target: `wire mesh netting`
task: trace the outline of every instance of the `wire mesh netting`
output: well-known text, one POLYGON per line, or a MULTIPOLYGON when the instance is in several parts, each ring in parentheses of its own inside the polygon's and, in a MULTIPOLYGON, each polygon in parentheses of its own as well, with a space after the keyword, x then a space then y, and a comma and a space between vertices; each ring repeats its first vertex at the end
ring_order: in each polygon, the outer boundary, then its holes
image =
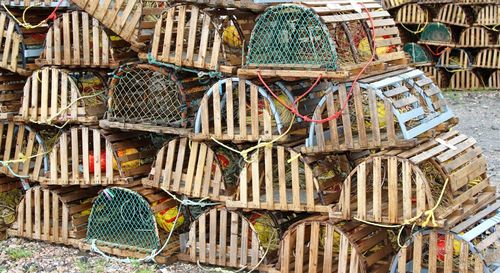
POLYGON ((427 63, 432 62, 432 59, 424 48, 418 44, 414 43, 408 43, 404 45, 403 50, 410 55, 411 58, 413 63, 427 63))
POLYGON ((329 35, 327 27, 321 21, 317 14, 310 9, 297 5, 280 5, 268 9, 265 13, 260 16, 252 32, 247 59, 247 65, 255 66, 272 65, 280 65, 287 67, 323 68, 332 70, 336 69, 337 54, 336 53, 333 38, 329 35))
POLYGON ((429 23, 425 28, 422 33, 420 39, 422 41, 443 42, 447 43, 451 43, 452 41, 452 35, 450 30, 445 24, 439 23, 429 23))
POLYGON ((122 67, 115 76, 117 77, 111 87, 109 108, 108 111, 108 118, 115 121, 137 123, 148 123, 172 126, 181 126, 185 114, 186 104, 183 95, 179 86, 170 74, 165 72, 165 70, 151 69, 142 66, 122 67))
POLYGON ((151 250, 157 249, 160 245, 158 233, 154 215, 147 201, 139 194, 131 190, 123 188, 114 187, 103 190, 96 199, 93 205, 89 220, 87 235, 87 240, 91 242, 95 240, 97 245, 101 244, 122 247, 127 247, 151 250))

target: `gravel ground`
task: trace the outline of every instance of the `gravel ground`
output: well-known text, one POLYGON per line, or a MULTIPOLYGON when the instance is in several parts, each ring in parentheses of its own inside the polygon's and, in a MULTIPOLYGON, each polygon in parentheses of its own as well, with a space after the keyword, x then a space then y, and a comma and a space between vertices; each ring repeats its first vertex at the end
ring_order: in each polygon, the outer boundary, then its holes
MULTIPOLYGON (((160 266, 152 264, 126 264, 107 260, 97 255, 71 248, 16 238, 11 238, 0 243, 0 273, 8 272, 17 273, 31 272, 44 273, 94 273, 105 272, 112 273, 116 272, 155 273, 180 273, 188 272, 192 273, 213 272, 233 272, 219 268, 203 269, 195 265, 183 263, 177 263, 167 266, 160 266)), ((446 93, 446 97, 454 112, 460 119, 457 129, 466 135, 473 136, 483 149, 489 163, 489 171, 493 182, 500 190, 500 180, 499 176, 500 168, 500 115, 498 111, 500 107, 500 91, 495 92, 455 92, 446 93)), ((498 260, 500 250, 489 259, 498 260)))

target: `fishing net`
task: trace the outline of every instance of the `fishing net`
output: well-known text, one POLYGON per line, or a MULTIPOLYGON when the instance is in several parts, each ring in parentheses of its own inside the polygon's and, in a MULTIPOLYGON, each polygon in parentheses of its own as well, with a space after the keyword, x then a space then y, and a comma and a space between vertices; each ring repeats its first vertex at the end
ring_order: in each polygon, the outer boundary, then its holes
POLYGON ((126 247, 142 249, 151 251, 157 249, 160 245, 157 228, 154 215, 148 202, 139 194, 131 190, 123 188, 114 187, 103 190, 94 202, 89 219, 88 229, 86 237, 88 241, 94 241, 98 245, 109 245, 123 248, 126 247))
POLYGON ((335 70, 337 58, 334 42, 327 29, 318 16, 313 10, 297 5, 279 5, 269 9, 259 17, 253 30, 249 45, 249 49, 247 59, 247 65, 253 66, 278 65, 291 67, 310 68, 314 67, 335 70))
POLYGON ((423 31, 420 38, 420 41, 440 42, 445 43, 452 43, 452 35, 450 30, 445 24, 433 22, 428 24, 427 25, 423 31))
POLYGON ((404 45, 403 50, 410 55, 411 58, 413 63, 417 64, 422 63, 428 63, 432 62, 432 60, 428 53, 423 47, 418 44, 414 43, 408 43, 404 45))

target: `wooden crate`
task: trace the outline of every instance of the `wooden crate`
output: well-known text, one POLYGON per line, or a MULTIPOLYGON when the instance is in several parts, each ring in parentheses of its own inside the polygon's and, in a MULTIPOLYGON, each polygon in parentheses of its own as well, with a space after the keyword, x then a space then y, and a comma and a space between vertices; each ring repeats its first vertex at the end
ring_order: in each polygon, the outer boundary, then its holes
POLYGON ((422 6, 418 4, 414 3, 415 4, 406 4, 402 6, 396 11, 395 15, 395 19, 396 23, 407 25, 415 24, 424 26, 429 20, 429 14, 427 10, 422 6))
POLYGON ((468 9, 468 7, 454 4, 446 4, 440 8, 437 17, 433 19, 435 22, 439 22, 451 25, 454 25, 464 27, 468 27, 472 24, 473 14, 472 10, 468 9))
POLYGON ((398 28, 388 12, 381 10, 380 4, 372 1, 362 1, 373 19, 373 26, 375 34, 374 48, 366 51, 359 50, 361 41, 371 44, 371 23, 365 10, 358 12, 347 2, 340 2, 336 5, 328 5, 320 1, 305 2, 301 5, 295 4, 291 6, 278 5, 271 7, 257 19, 249 44, 246 62, 243 68, 238 70, 238 75, 242 77, 256 77, 258 73, 269 78, 278 76, 284 78, 303 77, 316 78, 320 75, 325 78, 344 80, 351 75, 355 75, 369 61, 373 51, 376 50, 376 59, 371 63, 371 67, 368 71, 379 71, 387 66, 394 66, 406 64, 407 60, 400 47, 401 41, 398 28), (310 41, 308 37, 301 38, 300 33, 309 33, 313 28, 317 37, 313 43, 304 42, 300 45, 292 44, 293 41, 310 41), (293 52, 290 48, 300 48, 305 52, 317 48, 314 54, 301 54, 300 57, 292 56, 293 52), (296 26, 293 17, 308 18, 310 24, 296 26), (295 29, 295 33, 287 33, 284 29, 295 29), (289 35, 295 38, 285 38, 289 35), (333 47, 334 44, 343 46, 333 47))
POLYGON ((30 178, 39 174, 42 168, 46 166, 47 155, 44 140, 41 136, 39 131, 23 124, 19 124, 12 122, 0 123, 0 157, 2 161, 14 161, 7 166, 3 165, 0 169, 0 173, 4 174, 10 177, 30 178), (24 156, 25 160, 22 160, 21 156, 24 156))
POLYGON ((239 190, 232 199, 226 201, 226 206, 232 208, 260 209, 271 210, 321 212, 329 212, 332 203, 336 203, 339 198, 341 183, 351 168, 345 156, 311 157, 302 157, 296 150, 282 146, 266 147, 253 153, 249 159, 251 162, 246 164, 241 172, 239 182, 239 190))
POLYGON ((133 179, 147 175, 150 170, 157 148, 153 143, 149 133, 133 132, 123 132, 115 130, 96 129, 87 127, 72 127, 67 130, 62 131, 60 136, 48 154, 48 166, 38 174, 33 174, 32 179, 43 184, 58 185, 70 185, 75 184, 86 185, 129 184, 133 179))
POLYGON ((80 240, 84 238, 87 230, 88 214, 92 206, 91 199, 97 195, 99 188, 93 187, 81 189, 77 186, 69 187, 48 187, 48 188, 37 186, 26 191, 25 196, 17 208, 17 220, 14 224, 8 231, 9 236, 14 236, 74 246, 78 246, 80 240))
MULTIPOLYGON (((262 140, 268 141, 276 138, 286 131, 293 119, 289 112, 262 87, 255 84, 248 80, 237 78, 227 78, 219 81, 212 86, 205 94, 201 100, 201 103, 196 114, 194 125, 194 132, 190 138, 197 140, 209 140, 213 138, 220 140, 239 141, 257 141, 262 140)), ((292 96, 287 88, 281 85, 275 85, 271 87, 286 103, 291 103, 292 96)), ((282 137, 281 140, 286 140, 286 137, 282 137)))
POLYGON ((312 216, 294 224, 286 231, 281 241, 279 261, 276 269, 269 272, 296 273, 308 272, 312 273, 321 272, 325 273, 342 272, 350 273, 361 272, 365 273, 372 272, 387 272, 393 252, 386 230, 353 221, 349 222, 342 222, 322 216, 312 216))
POLYGON ((431 78, 432 78, 435 83, 439 88, 443 89, 448 87, 448 82, 449 80, 447 75, 443 69, 439 69, 434 66, 435 65, 432 65, 428 66, 423 66, 418 68, 420 69, 426 73, 431 78))
POLYGON ((476 22, 475 20, 474 25, 485 26, 496 26, 500 24, 500 5, 496 4, 497 5, 488 5, 481 8, 478 13, 476 17, 476 22))
MULTIPOLYGON (((153 37, 151 43, 151 48, 147 55, 143 54, 142 58, 151 58, 156 61, 173 64, 180 67, 191 67, 206 70, 214 70, 234 74, 236 71, 236 67, 241 65, 241 59, 242 49, 236 50, 239 56, 234 56, 230 59, 226 57, 226 52, 229 48, 228 44, 223 41, 223 32, 221 18, 218 18, 215 13, 209 13, 195 5, 176 5, 165 11, 161 17, 156 23, 153 37)), ((236 39, 243 42, 244 38, 240 36, 241 30, 238 25, 236 20, 232 20, 233 25, 238 31, 233 35, 237 35, 236 39)))
POLYGON ((470 54, 466 50, 454 48, 449 48, 440 55, 436 65, 437 68, 444 68, 451 71, 458 70, 471 69, 472 65, 472 58, 470 54))
POLYGON ((500 89, 500 70, 496 70, 489 76, 488 81, 488 85, 487 87, 491 89, 498 90, 500 89))
MULTIPOLYGON (((239 211, 229 210, 223 207, 215 207, 201 214, 191 225, 189 231, 189 238, 185 253, 179 254, 179 259, 183 261, 227 267, 240 268, 244 267, 248 269, 255 267, 259 270, 267 271, 270 264, 276 262, 277 258, 277 249, 271 248, 272 239, 268 239, 268 242, 261 242, 259 234, 251 220, 251 215, 248 217, 239 211)), ((281 236, 281 232, 277 226, 268 226, 268 236, 277 236, 278 241, 281 236)))
MULTIPOLYGON (((309 129, 309 137, 302 152, 307 153, 332 152, 382 148, 412 146, 416 137, 425 137, 424 133, 435 130, 439 131, 446 130, 448 123, 453 123, 453 114, 448 107, 440 90, 421 70, 406 69, 359 80, 359 85, 354 86, 352 96, 348 105, 342 113, 342 118, 325 123, 311 123, 309 129), (431 117, 429 113, 433 113, 433 118, 424 118, 431 117)), ((351 87, 347 84, 340 84, 337 88, 326 94, 318 104, 314 115, 315 119, 325 118, 337 112, 345 100, 347 92, 351 87)))
POLYGON ((449 88, 452 90, 474 90, 479 89, 484 87, 482 81, 479 76, 474 71, 468 70, 470 71, 462 71, 454 72, 451 77, 450 80, 449 88))
POLYGON ((6 70, 0 69, 0 119, 5 120, 11 117, 18 112, 21 105, 21 99, 23 92, 23 86, 26 81, 26 77, 20 75, 6 70))
POLYGON ((499 2, 496 0, 459 0, 454 3, 461 5, 479 5, 492 4, 496 4, 499 2))
POLYGON ((64 69, 52 67, 47 67, 36 71, 29 77, 24 86, 24 91, 21 108, 15 120, 29 122, 55 124, 76 123, 94 123, 103 116, 105 109, 106 82, 103 77, 99 74, 90 70, 77 72, 72 72, 64 69))
POLYGON ((0 192, 7 192, 12 190, 15 189, 21 188, 21 183, 20 179, 6 176, 4 175, 0 175, 0 192))
POLYGON ((421 33, 418 43, 423 44, 439 46, 443 46, 454 47, 456 43, 456 38, 450 27, 448 25, 438 22, 429 22, 421 33))
POLYGON ((449 182, 445 190, 443 199, 434 213, 437 225, 449 227, 466 218, 495 200, 495 189, 491 186, 487 173, 486 160, 474 139, 454 131, 437 136, 444 145, 435 140, 425 142, 416 147, 409 150, 389 150, 370 157, 356 167, 344 182, 339 205, 333 208, 332 217, 341 217, 345 219, 357 219, 394 224, 400 224, 409 219, 416 218, 416 223, 420 225, 425 218, 422 213, 434 207, 443 189, 445 181, 449 182))
POLYGON ((190 3, 195 4, 201 6, 209 6, 207 7, 226 9, 228 10, 232 8, 236 8, 238 10, 249 10, 255 12, 263 12, 268 5, 264 3, 257 3, 251 0, 235 0, 231 1, 217 0, 184 0, 180 1, 174 1, 182 4, 186 3, 190 3))
POLYGON ((90 17, 87 13, 79 11, 73 11, 64 13, 55 19, 48 30, 43 51, 36 63, 41 66, 48 65, 78 67, 117 68, 122 60, 133 57, 128 51, 129 46, 126 42, 103 27, 97 19, 90 17))
POLYGON ((58 6, 60 8, 68 8, 70 5, 70 1, 64 0, 61 1, 57 0, 31 0, 27 1, 21 0, 2 0, 0 3, 4 4, 8 7, 34 7, 32 6, 48 8, 49 7, 54 7, 58 6))
POLYGON ((483 27, 476 26, 474 27, 470 27, 463 30, 460 35, 459 42, 457 46, 461 48, 470 48, 489 47, 493 47, 500 46, 495 44, 498 36, 498 34, 496 34, 483 27))
POLYGON ((96 19, 123 39, 131 44, 134 50, 146 50, 146 43, 150 41, 154 27, 163 9, 168 6, 168 2, 163 0, 157 1, 147 0, 143 1, 139 0, 133 0, 125 2, 112 0, 101 3, 99 1, 87 0, 74 0, 73 3, 91 16, 96 19))
POLYGON ((384 9, 388 10, 392 9, 408 4, 415 2, 417 1, 415 0, 382 0, 381 3, 384 9))
MULTIPOLYGON (((119 188, 122 190, 128 189, 137 193, 145 200, 150 207, 150 211, 154 218, 158 213, 162 213, 178 206, 178 202, 173 199, 166 193, 158 189, 144 188, 140 182, 135 182, 124 186, 124 188, 119 188)), ((109 236, 110 240, 108 241, 99 240, 96 244, 97 248, 101 251, 108 254, 119 257, 140 259, 151 255, 151 250, 147 250, 132 246, 121 245, 119 246, 113 241, 112 236, 109 236)), ((177 260, 176 256, 180 251, 180 245, 179 236, 176 231, 171 237, 168 244, 154 259, 155 262, 163 264, 168 264, 177 260)), ((155 232, 158 237, 161 246, 162 246, 170 233, 165 230, 157 223, 155 221, 156 228, 155 232)), ((92 250, 88 236, 85 241, 80 241, 79 248, 85 250, 92 250)), ((136 231, 123 229, 123 232, 131 232, 132 234, 123 235, 130 237, 134 236, 136 231)), ((110 212, 110 219, 113 220, 113 217, 116 217, 116 213, 110 212)), ((100 227, 89 224, 88 230, 100 227)), ((98 209, 108 209, 102 207, 98 209)), ((175 221, 175 216, 173 216, 173 220, 175 221)), ((90 215, 90 219, 92 219, 92 215, 90 215)), ((94 204, 93 209, 96 209, 94 204)))
POLYGON ((190 197, 201 198, 209 197, 212 200, 220 201, 224 201, 234 193, 238 176, 241 168, 239 165, 239 155, 227 150, 218 149, 215 143, 199 141, 191 141, 187 138, 175 138, 165 143, 163 147, 159 150, 148 177, 141 180, 144 185, 160 188, 172 192, 185 195, 190 197))
POLYGON ((474 60, 474 67, 482 68, 499 69, 500 67, 500 49, 496 49, 491 48, 487 49, 483 49, 478 52, 474 60))

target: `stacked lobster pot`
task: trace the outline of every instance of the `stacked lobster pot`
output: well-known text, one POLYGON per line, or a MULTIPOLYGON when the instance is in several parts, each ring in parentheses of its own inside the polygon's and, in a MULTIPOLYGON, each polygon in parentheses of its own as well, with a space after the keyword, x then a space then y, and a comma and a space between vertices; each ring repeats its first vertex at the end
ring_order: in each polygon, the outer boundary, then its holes
POLYGON ((498 59, 500 55, 500 42, 498 29, 500 14, 500 3, 495 0, 460 0, 456 1, 446 0, 424 0, 420 1, 406 0, 383 0, 383 5, 394 17, 398 25, 405 43, 403 49, 410 55, 414 65, 421 68, 435 78, 439 87, 462 91, 473 91, 479 89, 499 90, 500 78, 498 59))
POLYGON ((7 234, 69 245, 107 255, 164 263, 180 260, 204 267, 214 266, 269 272, 459 272, 486 272, 491 266, 485 257, 498 237, 497 195, 486 172, 486 160, 475 140, 450 128, 458 122, 438 86, 421 70, 409 67, 397 25, 377 1, 320 1, 260 4, 247 0, 223 1, 120 1, 74 0, 76 10, 62 10, 48 27, 43 48, 33 65, 40 66, 24 79, 8 70, 4 81, 23 82, 20 103, 1 129, 2 171, 6 182, 0 182, 0 189, 17 187, 8 184, 21 178, 30 185, 19 205, 7 234))

